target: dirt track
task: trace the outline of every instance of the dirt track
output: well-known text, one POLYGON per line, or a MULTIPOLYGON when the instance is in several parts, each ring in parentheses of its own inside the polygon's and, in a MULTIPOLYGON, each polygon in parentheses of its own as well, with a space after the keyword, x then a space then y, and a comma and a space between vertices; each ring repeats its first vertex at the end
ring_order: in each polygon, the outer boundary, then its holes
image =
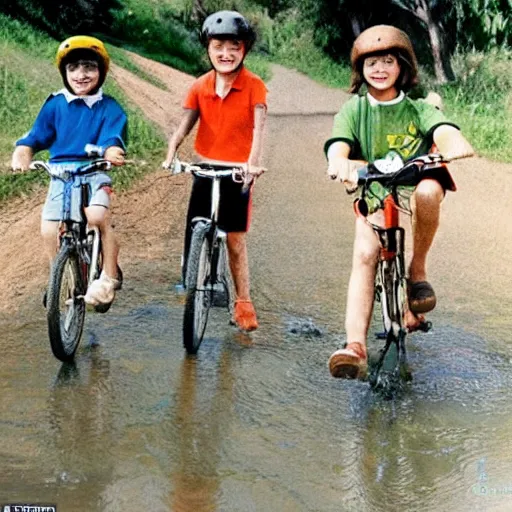
MULTIPOLYGON (((189 180, 185 177, 170 178, 166 172, 156 169, 130 190, 114 197, 114 218, 121 245, 120 263, 134 279, 168 280, 169 266, 177 273, 181 247, 183 219, 189 192, 189 180)), ((0 238, 0 318, 4 317, 11 322, 17 313, 31 310, 40 297, 46 283, 47 269, 39 235, 40 211, 46 194, 40 190, 30 197, 15 200, 1 209, 0 238)), ((168 90, 163 90, 114 65, 111 74, 128 97, 133 102, 168 135, 176 126, 180 117, 182 99, 194 78, 190 76, 166 66, 134 54, 130 54, 137 64, 164 83, 168 90)), ((318 86, 306 78, 284 68, 275 67, 275 76, 270 86, 271 112, 277 115, 293 112, 304 114, 332 112, 333 97, 343 99, 343 93, 318 86), (292 80, 297 86, 295 94, 290 94, 289 87, 292 80)), ((179 153, 185 158, 190 155, 193 137, 190 136, 179 153)), ((162 147, 162 161, 166 150, 162 147)))
MULTIPOLYGON (((128 191, 114 198, 114 217, 121 247, 120 262, 133 283, 148 280, 169 283, 170 276, 178 276, 184 214, 189 190, 189 180, 185 177, 172 178, 157 168, 128 191)), ((42 252, 39 231, 40 208, 45 197, 42 189, 29 198, 17 199, 0 210, 2 221, 0 225, 0 315, 12 321, 21 313, 30 311, 40 299, 40 292, 44 289, 47 273, 46 262, 42 252)), ((284 119, 280 129, 290 133, 283 151, 293 159, 304 146, 303 134, 298 138, 295 129, 299 124, 294 120, 296 115, 315 117, 333 114, 346 97, 343 92, 322 87, 296 72, 275 66, 273 78, 269 84, 269 114, 284 119)), ((165 84, 169 91, 164 91, 115 66, 111 74, 131 100, 168 134, 176 125, 180 116, 182 99, 193 78, 166 66, 132 54, 133 58, 138 64, 165 84)), ((454 218, 450 221, 454 234, 464 229, 468 210, 481 217, 490 215, 494 224, 507 232, 511 230, 498 209, 488 212, 488 206, 496 192, 481 190, 482 201, 475 202, 475 194, 460 194, 456 205, 448 204, 454 218)), ((504 173, 512 174, 512 166, 479 159, 455 164, 452 168, 461 191, 474 191, 481 188, 481 176, 487 176, 496 179, 504 173)), ((438 267, 451 274, 454 259, 450 257, 443 258, 451 248, 457 254, 463 253, 468 246, 465 239, 455 243, 453 238, 441 237, 442 250, 432 257, 438 267)), ((486 260, 475 261, 468 252, 460 264, 479 279, 484 279, 486 265, 500 265, 501 251, 493 251, 486 260), (466 266, 475 264, 477 273, 466 266)), ((481 226, 481 239, 496 245, 495 231, 490 231, 481 226)), ((311 159, 312 165, 319 166, 317 140, 305 157, 315 152, 311 159)), ((192 138, 190 136, 181 154, 187 157, 191 152, 192 138)), ((267 152, 276 151, 272 146, 272 137, 268 137, 267 152)), ((464 296, 465 285, 462 281, 456 289, 464 296)), ((507 184, 499 193, 505 200, 507 184)), ((321 140, 327 134, 310 134, 321 140)), ((273 177, 270 173, 265 182, 269 185, 273 177)), ((261 186, 260 194, 265 194, 265 186, 261 186)), ((452 297, 459 298, 458 291, 452 297)), ((163 159, 166 148, 162 148, 163 159)))

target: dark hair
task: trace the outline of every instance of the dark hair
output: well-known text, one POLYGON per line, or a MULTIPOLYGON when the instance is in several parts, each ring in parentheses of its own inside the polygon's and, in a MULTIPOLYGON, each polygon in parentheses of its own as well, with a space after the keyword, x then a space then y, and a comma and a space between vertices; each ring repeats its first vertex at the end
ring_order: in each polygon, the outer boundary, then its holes
POLYGON ((398 49, 391 49, 372 53, 360 57, 352 71, 351 83, 349 91, 351 93, 358 93, 360 89, 366 82, 363 72, 363 66, 365 58, 376 56, 393 55, 397 60, 400 66, 400 74, 396 83, 399 89, 407 92, 419 83, 418 77, 411 78, 413 77, 413 66, 404 52, 398 49))
POLYGON ((63 79, 64 84, 69 91, 73 92, 67 80, 66 73, 66 65, 81 60, 88 60, 97 62, 100 75, 98 86, 90 93, 92 94, 96 93, 104 82, 106 76, 106 72, 104 62, 95 51, 83 48, 79 48, 69 52, 69 54, 65 56, 60 64, 59 70, 63 79))

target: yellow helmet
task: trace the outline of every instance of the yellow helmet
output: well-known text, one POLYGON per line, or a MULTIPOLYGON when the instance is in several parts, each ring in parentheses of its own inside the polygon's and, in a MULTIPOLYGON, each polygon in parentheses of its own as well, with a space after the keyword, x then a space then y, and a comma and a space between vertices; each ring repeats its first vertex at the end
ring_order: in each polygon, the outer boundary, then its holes
POLYGON ((56 65, 62 73, 62 65, 68 55, 75 50, 89 50, 95 53, 100 59, 103 65, 103 71, 105 75, 108 72, 110 60, 108 53, 102 41, 96 38, 89 36, 72 36, 61 43, 57 51, 56 60, 56 65))

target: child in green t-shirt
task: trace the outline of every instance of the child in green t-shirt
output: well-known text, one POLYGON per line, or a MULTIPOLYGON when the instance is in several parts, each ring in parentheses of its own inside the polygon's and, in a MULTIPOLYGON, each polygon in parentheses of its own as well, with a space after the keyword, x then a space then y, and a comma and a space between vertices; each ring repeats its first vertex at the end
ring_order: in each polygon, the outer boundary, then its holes
MULTIPOLYGON (((406 93, 418 83, 417 60, 409 37, 399 29, 385 24, 366 29, 355 41, 351 52, 352 74, 351 92, 357 93, 365 83, 368 93, 364 96, 355 96, 346 103, 335 117, 332 136, 326 143, 325 148, 329 164, 327 173, 333 178, 338 178, 349 189, 357 188, 357 169, 370 162, 398 154, 404 162, 428 152, 434 143, 445 160, 473 156, 473 150, 456 125, 449 121, 440 110, 423 100, 412 100, 406 93)), ((379 249, 379 243, 372 228, 364 218, 357 217, 356 224, 352 271, 349 283, 346 316, 347 346, 331 354, 328 364, 332 376, 345 378, 360 377, 365 374, 367 363, 366 339, 373 307, 375 270, 379 249)), ((423 319, 422 314, 432 310, 436 303, 435 291, 427 280, 426 259, 439 224, 440 206, 445 192, 440 183, 432 179, 425 179, 418 184, 411 197, 413 240, 413 253, 409 268, 409 311, 405 320, 409 328, 414 328, 423 319)), ((376 212, 370 219, 373 224, 382 225, 382 212, 376 212)))

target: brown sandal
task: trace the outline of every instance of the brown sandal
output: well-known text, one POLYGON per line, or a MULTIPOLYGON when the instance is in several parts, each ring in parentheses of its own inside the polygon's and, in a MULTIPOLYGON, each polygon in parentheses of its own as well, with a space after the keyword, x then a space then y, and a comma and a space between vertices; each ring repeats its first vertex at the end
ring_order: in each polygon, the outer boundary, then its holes
POLYGON ((337 378, 358 379, 365 378, 367 371, 367 355, 366 348, 363 344, 356 342, 348 343, 345 348, 336 351, 329 357, 329 369, 332 376, 337 378))
POLYGON ((433 310, 436 305, 436 296, 432 287, 428 281, 420 281, 412 283, 410 281, 408 286, 409 304, 410 310, 414 313, 426 313, 433 310))

